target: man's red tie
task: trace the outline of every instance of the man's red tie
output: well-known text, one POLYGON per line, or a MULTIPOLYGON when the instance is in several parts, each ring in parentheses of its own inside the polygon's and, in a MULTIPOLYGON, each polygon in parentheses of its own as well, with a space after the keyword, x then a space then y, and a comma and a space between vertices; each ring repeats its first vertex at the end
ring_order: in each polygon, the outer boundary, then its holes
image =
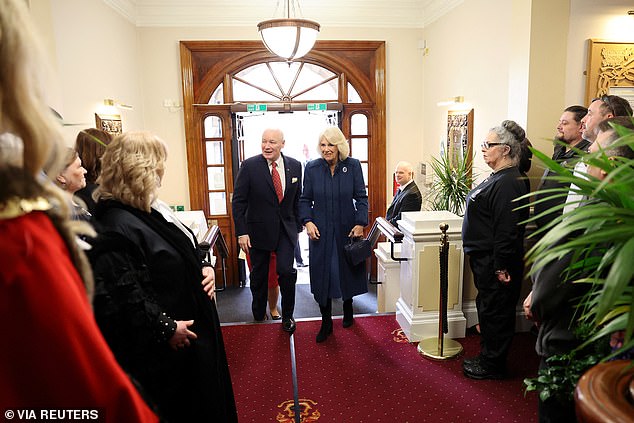
POLYGON ((279 202, 282 202, 283 198, 283 193, 280 175, 279 174, 276 168, 277 167, 277 163, 276 162, 272 162, 272 169, 271 174, 274 187, 279 202))

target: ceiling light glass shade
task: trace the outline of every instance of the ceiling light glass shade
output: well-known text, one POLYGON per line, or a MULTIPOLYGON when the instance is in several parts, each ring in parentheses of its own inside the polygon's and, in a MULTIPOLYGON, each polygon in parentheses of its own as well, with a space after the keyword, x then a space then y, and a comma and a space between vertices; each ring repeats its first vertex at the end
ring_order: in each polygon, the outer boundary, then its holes
POLYGON ((264 21, 258 24, 258 30, 267 49, 272 53, 289 61, 302 57, 310 51, 313 47, 320 29, 320 25, 316 22, 303 19, 285 18, 264 21))

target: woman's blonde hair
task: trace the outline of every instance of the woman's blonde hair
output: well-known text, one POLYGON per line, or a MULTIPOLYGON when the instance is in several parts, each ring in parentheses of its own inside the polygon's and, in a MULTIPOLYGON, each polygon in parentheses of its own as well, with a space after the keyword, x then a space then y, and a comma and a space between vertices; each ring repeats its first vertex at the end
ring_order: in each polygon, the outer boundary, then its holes
POLYGON ((102 171, 97 180, 99 186, 96 190, 94 196, 95 200, 104 199, 112 199, 147 212, 151 212, 151 205, 154 201, 164 173, 164 164, 167 157, 167 150, 166 145, 159 137, 149 132, 142 131, 138 132, 127 132, 117 136, 108 145, 102 158, 102 171))
POLYGON ((338 127, 334 126, 325 129, 320 135, 318 139, 318 144, 317 149, 320 153, 319 145, 323 139, 324 140, 331 144, 336 146, 339 152, 339 159, 344 160, 348 158, 350 150, 348 142, 345 137, 341 130, 338 127))
POLYGON ((61 131, 61 126, 48 106, 44 93, 46 72, 49 68, 48 64, 43 60, 45 56, 32 22, 25 2, 18 0, 0 0, 0 132, 10 132, 23 140, 23 167, 29 174, 36 176, 43 170, 49 175, 57 175, 62 165, 66 151, 61 131))

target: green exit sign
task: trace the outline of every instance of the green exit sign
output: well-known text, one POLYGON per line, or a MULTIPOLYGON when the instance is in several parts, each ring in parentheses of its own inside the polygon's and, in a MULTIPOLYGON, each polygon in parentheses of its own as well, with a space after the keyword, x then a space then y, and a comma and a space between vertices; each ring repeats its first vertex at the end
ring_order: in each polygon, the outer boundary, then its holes
POLYGON ((327 104, 325 103, 311 103, 307 104, 307 110, 310 111, 317 111, 315 110, 323 111, 327 110, 327 104))
POLYGON ((265 104, 247 104, 247 111, 250 112, 263 111, 267 111, 267 105, 265 104))

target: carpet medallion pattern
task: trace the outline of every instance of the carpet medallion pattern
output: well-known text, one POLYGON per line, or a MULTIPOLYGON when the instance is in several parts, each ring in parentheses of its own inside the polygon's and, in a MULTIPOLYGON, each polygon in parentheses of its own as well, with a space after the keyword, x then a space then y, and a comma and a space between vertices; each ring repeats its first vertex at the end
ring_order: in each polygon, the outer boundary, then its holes
MULTIPOLYGON (((537 396, 532 394, 524 395, 523 378, 535 376, 538 362, 534 349, 535 337, 529 334, 518 334, 514 339, 508 363, 509 379, 475 381, 463 377, 461 365, 463 357, 442 361, 427 360, 418 353, 416 343, 408 343, 393 315, 355 317, 355 324, 347 329, 342 328, 341 319, 334 319, 334 332, 325 342, 317 344, 314 338, 320 327, 320 320, 298 321, 294 336, 302 423, 372 423, 467 422, 514 422, 521 423, 537 421, 537 396)), ((289 336, 281 330, 279 322, 228 326, 222 327, 240 423, 294 423, 289 336)), ((479 336, 472 335, 459 340, 467 357, 479 353, 479 336)))
MULTIPOLYGON (((301 398, 298 399, 300 410, 300 418, 302 423, 313 423, 318 421, 321 415, 317 409, 317 403, 309 399, 301 398)), ((295 423, 294 400, 292 399, 283 402, 277 406, 277 408, 283 410, 277 414, 276 420, 280 423, 295 423)))
POLYGON ((391 333, 393 337, 393 341, 399 343, 408 343, 409 341, 403 330, 399 328, 391 332, 391 333))

